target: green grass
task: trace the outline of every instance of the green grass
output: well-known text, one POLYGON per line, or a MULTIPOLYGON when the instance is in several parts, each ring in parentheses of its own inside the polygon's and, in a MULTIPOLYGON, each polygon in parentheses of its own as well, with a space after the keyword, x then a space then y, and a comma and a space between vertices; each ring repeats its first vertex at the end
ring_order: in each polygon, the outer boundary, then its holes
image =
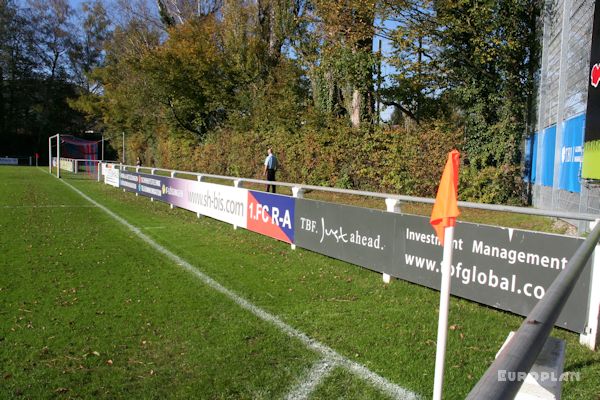
MULTIPOLYGON (((261 399, 282 398, 320 357, 232 302, 169 261, 105 214, 39 168, 0 168, 0 247, 2 254, 0 272, 0 398, 152 398, 261 399), (33 208, 29 205, 74 205, 70 208, 33 208)), ((393 382, 430 398, 432 388, 437 320, 438 292, 400 281, 384 286, 379 274, 303 250, 292 251, 288 245, 208 218, 197 219, 195 214, 90 181, 67 176, 67 181, 141 229, 144 233, 224 285, 293 326, 393 382)), ((517 329, 523 318, 453 297, 449 319, 451 326, 447 357, 445 399, 462 399, 489 365, 509 331, 517 329)), ((600 392, 600 355, 578 345, 578 335, 557 329, 552 334, 568 341, 565 371, 580 372, 581 381, 564 383, 563 399, 599 398, 600 392)), ((386 398, 368 383, 337 367, 314 392, 314 399, 376 399, 386 398)))

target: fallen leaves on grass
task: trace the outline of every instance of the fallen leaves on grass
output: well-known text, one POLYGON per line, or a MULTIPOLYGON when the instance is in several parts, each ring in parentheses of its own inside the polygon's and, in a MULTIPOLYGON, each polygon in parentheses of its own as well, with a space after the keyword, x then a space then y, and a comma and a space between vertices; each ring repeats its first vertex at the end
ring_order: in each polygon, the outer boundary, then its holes
POLYGON ((85 358, 87 358, 89 356, 98 356, 96 357, 100 356, 100 353, 97 351, 92 351, 87 353, 86 353, 82 356, 85 358))

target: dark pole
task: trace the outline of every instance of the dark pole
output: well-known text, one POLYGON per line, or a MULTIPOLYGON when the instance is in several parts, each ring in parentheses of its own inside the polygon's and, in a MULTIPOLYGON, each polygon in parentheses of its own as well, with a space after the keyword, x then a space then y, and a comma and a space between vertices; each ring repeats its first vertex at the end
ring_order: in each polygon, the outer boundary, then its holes
POLYGON ((378 46, 378 65, 377 74, 378 72, 377 81, 376 106, 377 122, 378 126, 381 122, 381 118, 380 114, 381 110, 381 105, 380 107, 381 101, 380 93, 382 82, 381 78, 382 72, 382 41, 383 40, 379 39, 378 46))
POLYGON ((564 305, 600 239, 600 222, 598 222, 591 233, 577 250, 562 272, 558 275, 544 296, 525 319, 521 326, 504 349, 469 394, 467 399, 502 400, 515 398, 524 380, 519 379, 504 381, 499 381, 499 372, 508 373, 529 372, 543 347, 564 305))

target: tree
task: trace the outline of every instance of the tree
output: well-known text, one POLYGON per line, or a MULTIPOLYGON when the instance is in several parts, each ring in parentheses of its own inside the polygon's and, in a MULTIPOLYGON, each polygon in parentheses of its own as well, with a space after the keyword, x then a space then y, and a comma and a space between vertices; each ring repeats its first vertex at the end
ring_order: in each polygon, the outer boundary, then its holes
POLYGON ((231 75, 229 66, 222 51, 224 47, 223 39, 218 30, 218 24, 214 17, 208 16, 192 20, 172 30, 167 41, 144 59, 143 71, 152 79, 156 97, 170 112, 170 120, 175 128, 183 129, 201 136, 224 121, 229 110, 234 107, 235 97, 233 96, 236 84, 235 78, 231 75))
POLYGON ((151 78, 144 73, 142 66, 142 60, 159 45, 161 34, 157 27, 148 24, 143 19, 128 19, 125 26, 116 26, 110 38, 104 44, 105 57, 103 65, 95 67, 90 74, 90 79, 97 82, 102 87, 101 91, 84 93, 71 103, 74 108, 86 114, 89 123, 95 124, 96 129, 105 131, 109 136, 114 133, 120 133, 125 130, 131 133, 136 133, 149 140, 158 126, 161 115, 161 104, 157 101, 151 78))
POLYGON ((73 11, 66 0, 28 0, 26 14, 32 26, 30 32, 32 49, 37 58, 37 64, 40 72, 48 76, 50 81, 57 79, 66 80, 71 76, 68 67, 68 53, 75 40, 74 33, 75 29, 72 21, 73 11))
POLYGON ((384 27, 382 35, 391 41, 392 49, 392 54, 385 60, 394 68, 394 72, 389 76, 389 84, 381 91, 382 103, 393 107, 407 117, 418 123, 423 120, 440 117, 445 109, 443 96, 448 88, 444 72, 440 67, 440 47, 438 41, 440 32, 432 1, 417 2, 413 1, 392 3, 383 16, 389 24, 396 25, 391 29, 384 27))
POLYGON ((334 1, 314 0, 309 8, 312 12, 305 16, 313 27, 305 29, 305 33, 312 32, 312 42, 300 43, 299 49, 306 55, 305 60, 314 64, 309 67, 309 74, 312 84, 316 105, 327 112, 339 115, 347 115, 353 127, 359 128, 364 121, 372 122, 375 104, 373 78, 376 59, 373 53, 374 23, 376 8, 372 1, 360 0, 340 0, 334 1))
POLYGON ((79 34, 73 41, 68 54, 73 76, 73 80, 86 92, 95 92, 101 89, 98 83, 90 81, 89 75, 93 68, 100 66, 103 60, 103 49, 105 42, 110 38, 110 21, 103 3, 99 0, 95 0, 90 2, 85 2, 81 5, 83 14, 81 18, 81 27, 79 34))
POLYGON ((27 45, 27 38, 26 21, 12 0, 0 0, 0 131, 5 137, 3 141, 4 153, 14 153, 19 151, 17 132, 23 133, 28 131, 29 115, 35 96, 33 83, 36 78, 34 61, 27 45))
POLYGON ((222 0, 157 0, 157 6, 161 20, 166 27, 171 27, 180 24, 182 24, 191 19, 204 16, 213 15, 219 11, 222 5, 222 0))
POLYGON ((27 3, 28 8, 20 8, 14 2, 3 0, 0 4, 0 16, 2 20, 0 31, 0 79, 2 90, 0 97, 0 122, 3 134, 7 135, 7 151, 19 154, 30 154, 45 148, 45 141, 48 136, 57 132, 78 130, 81 126, 82 119, 80 114, 70 109, 67 104, 68 98, 77 96, 77 87, 70 79, 70 69, 66 55, 72 42, 71 24, 72 11, 65 2, 57 1, 46 3, 32 1, 27 3))
MULTIPOLYGON (((452 94, 464 117, 465 129, 465 151, 472 170, 483 171, 490 167, 496 169, 511 183, 503 192, 518 195, 520 151, 521 138, 526 129, 531 105, 528 99, 533 96, 534 75, 538 65, 537 22, 540 11, 540 3, 536 0, 526 0, 458 2, 442 0, 436 2, 435 6, 442 29, 439 42, 443 49, 441 56, 442 65, 448 76, 452 94)), ((501 202, 507 199, 496 199, 501 202)))

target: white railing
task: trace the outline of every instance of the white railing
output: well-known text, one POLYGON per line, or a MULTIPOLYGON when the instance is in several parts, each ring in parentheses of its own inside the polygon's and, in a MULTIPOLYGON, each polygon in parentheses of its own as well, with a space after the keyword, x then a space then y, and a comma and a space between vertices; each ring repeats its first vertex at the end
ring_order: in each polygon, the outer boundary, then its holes
MULTIPOLYGON (((354 195, 368 197, 382 198, 386 200, 386 208, 395 207, 396 212, 400 211, 399 207, 401 202, 410 202, 430 204, 434 203, 436 199, 430 198, 384 193, 310 185, 276 181, 275 186, 289 187, 294 191, 302 193, 308 191, 318 191, 354 195)), ((471 202, 459 201, 458 205, 463 208, 480 209, 484 210, 550 217, 587 221, 595 221, 600 219, 600 214, 579 213, 536 209, 532 208, 478 203, 471 202)), ((273 183, 265 180, 202 173, 168 169, 149 167, 141 167, 116 163, 122 170, 132 169, 138 171, 143 170, 148 171, 152 174, 156 174, 156 172, 166 172, 170 176, 174 177, 178 175, 182 175, 195 176, 200 179, 205 178, 219 179, 231 181, 234 184, 243 185, 243 183, 269 184, 273 183)))

